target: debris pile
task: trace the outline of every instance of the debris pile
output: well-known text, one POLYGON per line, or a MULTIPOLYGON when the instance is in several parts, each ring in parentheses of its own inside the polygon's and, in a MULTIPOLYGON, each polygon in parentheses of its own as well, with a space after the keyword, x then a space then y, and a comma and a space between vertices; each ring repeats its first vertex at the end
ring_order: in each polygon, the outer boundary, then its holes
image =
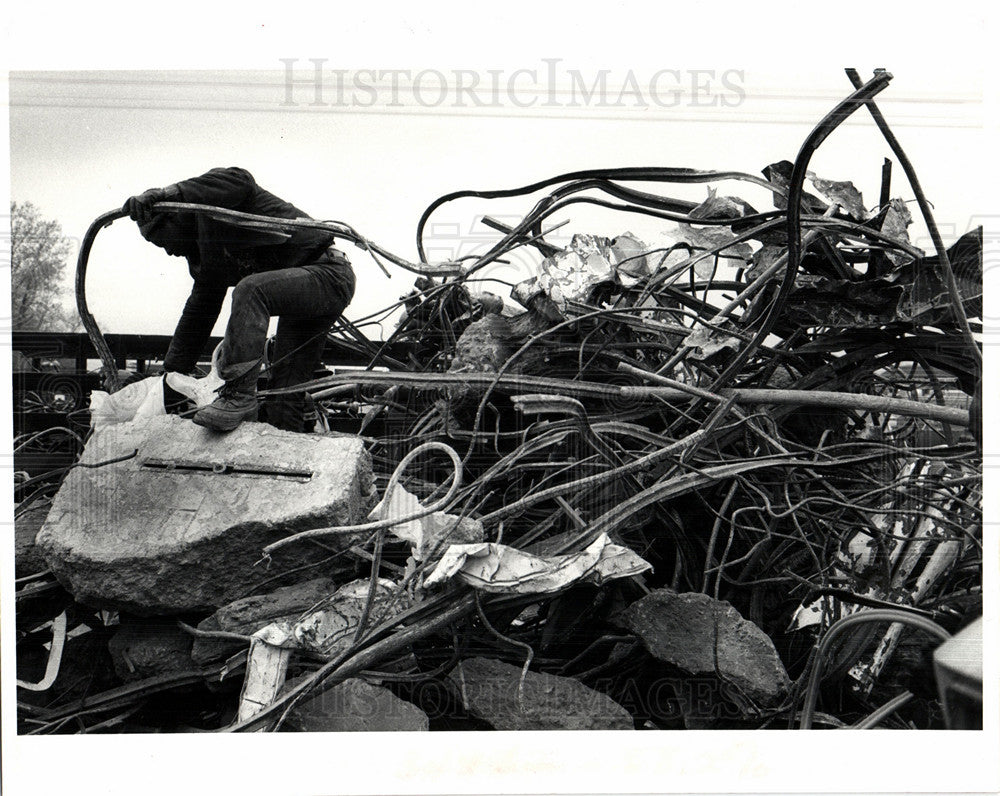
MULTIPOLYGON (((982 230, 928 254, 910 240, 911 215, 885 167, 879 201, 868 205, 852 183, 806 174, 814 135, 797 158, 752 174, 652 168, 580 172, 501 192, 458 192, 434 202, 419 225, 447 200, 540 195, 531 211, 456 277, 418 279, 391 339, 374 344, 361 333, 369 318, 339 329, 372 358, 368 368, 340 372, 306 384, 324 420, 356 434, 288 435, 251 423, 211 447, 189 421, 168 417, 125 424, 106 445, 96 433, 55 499, 38 544, 53 573, 74 598, 67 607, 79 638, 109 638, 118 684, 80 690, 61 675, 45 696, 20 691, 22 732, 148 730, 167 694, 192 708, 171 730, 614 729, 944 726, 928 660, 936 638, 906 629, 923 621, 952 633, 981 614, 981 452, 968 407, 980 378, 982 230), (658 240, 576 234, 561 248, 543 226, 549 216, 579 201, 661 222, 658 240), (505 298, 489 267, 515 250, 536 252, 538 262, 505 298), (662 185, 700 182, 712 187, 703 202, 672 198, 662 185), (825 655, 815 655, 830 626, 851 621, 825 655), (720 192, 734 182, 749 186, 768 202, 720 192), (73 514, 95 515, 109 511, 96 530, 73 514), (230 444, 251 458, 221 453, 230 444)), ((17 592, 25 682, 40 678, 53 628, 39 626, 68 600, 47 575, 17 592)), ((825 137, 847 113, 843 104, 817 128, 825 137)), ((868 83, 851 96, 850 111, 875 95, 868 83)))

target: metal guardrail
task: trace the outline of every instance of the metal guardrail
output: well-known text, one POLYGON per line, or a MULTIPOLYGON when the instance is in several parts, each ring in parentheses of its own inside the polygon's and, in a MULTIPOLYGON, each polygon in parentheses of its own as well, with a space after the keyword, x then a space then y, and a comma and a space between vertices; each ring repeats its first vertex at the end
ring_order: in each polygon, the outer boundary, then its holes
MULTIPOLYGON (((51 427, 66 426, 84 433, 89 425, 89 393, 95 389, 103 389, 98 354, 87 333, 40 332, 13 331, 12 348, 23 356, 16 358, 12 378, 13 429, 15 436, 37 433, 51 427)), ((171 339, 170 335, 110 334, 104 336, 120 370, 132 370, 140 374, 147 372, 152 364, 163 360, 171 339)), ((44 452, 21 451, 16 457, 16 468, 34 474, 72 463, 75 455, 72 451, 55 450, 44 452)), ((328 366, 365 367, 371 360, 357 349, 329 339, 321 361, 328 366)), ((207 371, 212 352, 222 338, 214 337, 209 340, 199 359, 207 371)), ((392 345, 384 353, 403 360, 407 358, 407 346, 392 345)))
MULTIPOLYGON (((19 351, 39 368, 42 359, 72 360, 76 371, 87 371, 87 360, 98 359, 98 353, 86 333, 36 332, 14 331, 12 335, 12 346, 15 351, 19 351)), ((169 346, 171 335, 106 334, 105 339, 120 369, 125 369, 130 361, 137 364, 136 370, 143 372, 149 362, 163 359, 169 346)), ((334 340, 328 340, 322 360, 326 365, 365 366, 370 361, 353 349, 334 340)), ((207 364, 216 345, 222 340, 218 337, 212 337, 202 352, 202 361, 207 364)), ((392 346, 390 353, 405 360, 405 352, 400 350, 400 346, 392 346)))

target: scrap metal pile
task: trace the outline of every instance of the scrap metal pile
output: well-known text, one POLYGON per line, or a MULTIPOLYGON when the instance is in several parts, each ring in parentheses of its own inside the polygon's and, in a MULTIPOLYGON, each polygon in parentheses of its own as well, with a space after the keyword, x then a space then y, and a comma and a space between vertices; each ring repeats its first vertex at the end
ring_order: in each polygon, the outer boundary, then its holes
POLYGON ((404 310, 390 340, 373 344, 362 331, 379 316, 343 324, 337 333, 372 357, 369 368, 339 372, 306 385, 325 419, 354 422, 374 465, 374 491, 364 517, 334 525, 300 528, 254 552, 270 579, 309 593, 251 622, 245 620, 267 589, 181 623, 196 664, 66 701, 22 706, 25 731, 90 731, 167 690, 198 687, 205 709, 182 723, 202 729, 613 729, 945 726, 928 656, 938 642, 982 614, 981 454, 975 393, 981 375, 982 231, 975 229, 944 250, 913 171, 871 99, 889 80, 881 73, 837 106, 808 138, 795 161, 770 164, 760 175, 667 168, 627 168, 566 174, 515 190, 454 193, 435 202, 420 221, 418 239, 435 210, 451 200, 532 197, 535 205, 488 252, 465 261, 458 276, 418 278, 414 291, 378 315, 404 310), (869 207, 854 186, 809 173, 810 155, 843 119, 865 104, 885 134, 936 245, 929 254, 910 241, 911 212, 885 161, 880 199, 869 207), (658 240, 574 234, 563 248, 546 239, 546 219, 569 205, 582 202, 662 221, 658 240), (503 298, 492 264, 529 249, 542 261, 503 298), (324 561, 283 572, 278 556, 300 547, 324 548, 324 561), (352 724, 344 718, 359 703, 399 722, 352 724), (710 185, 702 203, 670 197, 670 184, 710 185), (732 185, 762 188, 773 207, 750 205, 732 185), (816 649, 838 622, 837 642, 816 649))

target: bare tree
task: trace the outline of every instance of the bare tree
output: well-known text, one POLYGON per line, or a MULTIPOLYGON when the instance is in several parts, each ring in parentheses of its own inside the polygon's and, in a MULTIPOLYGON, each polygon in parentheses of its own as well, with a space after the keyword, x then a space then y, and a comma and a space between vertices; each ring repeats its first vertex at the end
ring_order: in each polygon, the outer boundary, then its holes
POLYGON ((44 219, 39 209, 30 202, 11 202, 11 296, 12 322, 14 330, 65 331, 78 331, 83 327, 75 314, 66 310, 62 304, 63 291, 62 280, 71 250, 70 240, 63 235, 59 222, 44 219))

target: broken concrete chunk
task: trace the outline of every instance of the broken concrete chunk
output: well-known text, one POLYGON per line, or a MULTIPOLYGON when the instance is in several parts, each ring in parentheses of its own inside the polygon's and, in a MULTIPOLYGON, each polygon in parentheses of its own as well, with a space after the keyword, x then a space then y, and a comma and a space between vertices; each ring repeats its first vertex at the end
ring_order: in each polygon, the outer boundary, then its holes
POLYGON ((772 642, 760 628, 743 618, 730 604, 699 593, 680 594, 661 588, 632 604, 622 614, 623 625, 639 636, 653 656, 694 676, 717 676, 726 685, 729 697, 748 710, 774 705, 781 701, 790 687, 789 678, 772 642))
POLYGON ((504 309, 504 302, 503 298, 493 293, 484 291, 477 296, 473 296, 473 301, 478 304, 481 310, 484 315, 497 314, 501 314, 504 309))
MULTIPOLYGON (((79 601, 99 607, 121 608, 133 614, 150 615, 214 609, 250 591, 277 572, 312 563, 331 554, 310 544, 290 546, 275 556, 269 567, 257 566, 263 546, 302 529, 361 523, 371 505, 372 485, 370 458, 357 437, 294 434, 260 423, 246 423, 227 435, 217 435, 177 416, 165 415, 96 430, 83 453, 80 466, 69 473, 36 540, 55 575, 79 601)), ((357 542, 358 537, 332 536, 325 540, 327 546, 342 549, 357 542)))
POLYGON ((36 537, 46 518, 49 506, 43 504, 36 507, 27 508, 22 515, 14 519, 15 553, 15 576, 19 578, 28 576, 42 572, 47 569, 47 565, 36 544, 36 537))
MULTIPOLYGON (((252 596, 229 603, 198 624, 198 629, 208 631, 224 631, 249 636, 268 624, 281 621, 295 622, 305 612, 336 591, 337 585, 328 578, 318 578, 278 589, 268 594, 252 596)), ((201 666, 211 661, 225 658, 246 644, 232 641, 197 638, 194 643, 191 655, 195 663, 201 666)))
MULTIPOLYGON (((470 324, 456 342, 455 355, 448 371, 454 373, 469 372, 497 372, 516 350, 520 344, 515 337, 509 319, 497 314, 490 314, 470 324)), ((516 362, 511 372, 519 372, 516 362)))
MULTIPOLYGON (((295 707, 288 717, 287 725, 300 731, 317 732, 347 732, 428 731, 429 717, 418 707, 397 697, 387 688, 370 684, 358 678, 350 678, 295 707)), ((287 682, 286 687, 293 687, 304 678, 296 678, 287 682)))
POLYGON ((518 694, 522 671, 521 667, 486 658, 471 658, 463 661, 448 675, 460 693, 462 703, 470 714, 487 722, 498 730, 613 730, 634 729, 634 723, 630 713, 603 693, 590 689, 575 679, 529 671, 524 679, 523 702, 519 705, 518 694))
POLYGON ((123 621, 108 644, 115 671, 119 678, 127 682, 169 673, 190 671, 195 668, 191 656, 193 637, 180 629, 174 621, 133 619, 123 621))
MULTIPOLYGON (((465 328, 455 345, 455 352, 449 366, 448 373, 497 373, 502 367, 507 374, 540 374, 548 371, 547 352, 537 347, 530 348, 511 361, 511 357, 516 353, 527 338, 562 318, 554 309, 548 321, 540 313, 545 302, 551 303, 543 293, 538 292, 530 299, 525 299, 526 305, 535 309, 509 318, 503 315, 489 314, 465 328)), ((439 406, 446 417, 465 405, 467 410, 474 408, 485 387, 462 384, 445 387, 439 406)))

